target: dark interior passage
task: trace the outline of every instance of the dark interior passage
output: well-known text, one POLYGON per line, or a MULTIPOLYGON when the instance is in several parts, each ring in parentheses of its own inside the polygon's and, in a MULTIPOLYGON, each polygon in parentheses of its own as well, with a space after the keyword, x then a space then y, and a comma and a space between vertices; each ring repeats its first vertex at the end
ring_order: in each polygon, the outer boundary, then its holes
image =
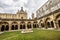
POLYGON ((41 22, 41 27, 44 28, 44 24, 42 23, 41 22))
POLYGON ((12 25, 11 30, 14 30, 14 25, 12 25))
POLYGON ((4 31, 5 27, 6 26, 2 25, 1 30, 2 31, 4 31))
POLYGON ((54 28, 54 24, 52 20, 51 23, 51 27, 54 28))
POLYGON ((6 25, 5 30, 8 31, 9 29, 9 25, 6 25))
POLYGON ((25 29, 25 25, 20 25, 20 29, 25 29))
POLYGON ((60 20, 58 20, 58 23, 60 29, 60 20))
POLYGON ((31 25, 27 25, 28 30, 30 27, 31 29, 31 25))
POLYGON ((19 29, 18 28, 18 25, 15 25, 15 30, 19 29))
POLYGON ((51 22, 47 22, 47 27, 50 28, 51 28, 50 23, 51 22))

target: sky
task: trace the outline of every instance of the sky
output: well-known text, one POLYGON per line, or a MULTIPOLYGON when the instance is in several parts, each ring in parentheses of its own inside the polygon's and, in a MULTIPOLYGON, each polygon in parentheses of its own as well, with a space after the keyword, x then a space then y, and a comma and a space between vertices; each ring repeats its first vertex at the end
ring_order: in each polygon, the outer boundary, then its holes
POLYGON ((36 14, 37 9, 41 7, 42 5, 48 1, 49 0, 0 0, 0 13, 10 13, 14 14, 19 10, 20 10, 22 6, 24 9, 24 11, 25 9, 28 15, 28 18, 31 18, 32 13, 34 13, 36 18, 36 14))

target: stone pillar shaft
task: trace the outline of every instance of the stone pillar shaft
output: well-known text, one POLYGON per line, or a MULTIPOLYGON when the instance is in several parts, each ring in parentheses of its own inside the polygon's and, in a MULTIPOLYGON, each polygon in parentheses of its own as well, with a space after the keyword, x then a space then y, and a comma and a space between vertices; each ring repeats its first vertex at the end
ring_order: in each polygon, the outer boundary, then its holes
POLYGON ((12 25, 10 23, 9 25, 9 31, 11 31, 11 29, 12 25))
POLYGON ((31 23, 31 26, 33 30, 33 23, 31 23))
POLYGON ((56 21, 53 21, 54 25, 54 28, 57 28, 57 24, 56 21))
POLYGON ((18 24, 18 30, 20 30, 20 24, 18 24))
POLYGON ((1 24, 0 26, 0 32, 1 30, 1 24))
POLYGON ((27 30, 27 22, 25 25, 25 26, 27 30))

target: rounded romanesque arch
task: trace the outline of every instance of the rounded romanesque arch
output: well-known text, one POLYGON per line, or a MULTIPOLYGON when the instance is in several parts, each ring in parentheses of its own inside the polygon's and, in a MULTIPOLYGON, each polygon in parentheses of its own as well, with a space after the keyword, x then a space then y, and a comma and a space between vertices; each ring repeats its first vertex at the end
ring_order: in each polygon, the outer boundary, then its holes
POLYGON ((48 19, 47 17, 45 21, 46 25, 46 28, 54 28, 54 24, 52 18, 48 17, 48 19))
POLYGON ((38 23, 37 25, 37 21, 34 21, 33 24, 33 28, 39 28, 38 23))
POLYGON ((59 14, 55 17, 56 23, 58 28, 60 28, 60 14, 59 14))
POLYGON ((46 24, 46 28, 50 28, 50 18, 46 18, 45 22, 46 24))
POLYGON ((43 20, 40 20, 39 24, 41 28, 44 28, 44 24, 43 20))
POLYGON ((8 31, 9 29, 9 23, 7 22, 1 22, 1 31, 8 31))
POLYGON ((31 23, 32 22, 28 22, 27 24, 27 28, 30 29, 32 28, 31 23))
POLYGON ((23 20, 20 24, 20 29, 26 29, 26 26, 24 21, 23 20))
POLYGON ((17 30, 18 28, 18 23, 16 22, 12 22, 11 29, 12 30, 17 30))

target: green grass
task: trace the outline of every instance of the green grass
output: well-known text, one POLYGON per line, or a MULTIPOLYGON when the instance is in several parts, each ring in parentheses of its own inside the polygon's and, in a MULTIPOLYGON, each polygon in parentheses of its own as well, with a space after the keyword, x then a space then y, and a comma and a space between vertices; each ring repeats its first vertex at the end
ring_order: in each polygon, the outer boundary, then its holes
POLYGON ((40 30, 34 29, 34 32, 32 33, 21 34, 21 32, 20 31, 12 32, 6 32, 2 34, 0 34, 0 40, 60 40, 60 32, 58 31, 46 30, 40 30))

